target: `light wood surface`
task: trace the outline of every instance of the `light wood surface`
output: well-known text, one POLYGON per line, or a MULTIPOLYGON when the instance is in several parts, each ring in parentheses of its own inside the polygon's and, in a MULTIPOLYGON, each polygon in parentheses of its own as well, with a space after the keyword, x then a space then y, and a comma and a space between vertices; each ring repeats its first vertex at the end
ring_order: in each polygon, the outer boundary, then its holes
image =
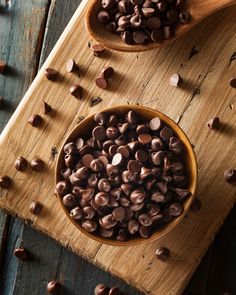
POLYGON ((219 10, 232 5, 236 5, 236 0, 189 0, 185 1, 187 9, 190 13, 192 18, 190 23, 185 25, 181 25, 181 24, 176 27, 175 34, 173 38, 166 40, 160 43, 151 42, 147 44, 143 45, 137 45, 135 44, 131 45, 127 44, 122 40, 120 36, 111 32, 107 30, 103 24, 99 23, 97 16, 98 13, 101 9, 101 1, 95 0, 91 0, 91 4, 90 4, 86 14, 86 27, 90 35, 98 42, 104 46, 111 49, 119 51, 130 52, 140 52, 162 47, 173 42, 175 40, 187 32, 208 16, 219 10))
POLYGON ((84 8, 86 1, 78 10, 44 66, 22 101, 19 107, 2 134, 0 147, 1 157, 0 161, 1 173, 6 173, 15 179, 10 191, 1 191, 0 205, 13 214, 25 219, 38 229, 48 234, 64 245, 149 294, 180 294, 235 201, 235 188, 228 185, 223 179, 223 171, 227 168, 235 166, 235 138, 236 118, 235 107, 236 101, 235 90, 229 87, 229 81, 235 72, 235 61, 229 67, 229 60, 235 50, 236 24, 232 22, 236 12, 234 7, 218 13, 206 20, 172 45, 162 49, 139 54, 123 54, 107 52, 103 58, 94 58, 87 45, 89 40, 84 28, 84 8), (59 203, 54 196, 54 176, 55 162, 51 157, 51 148, 55 146, 59 148, 81 115, 86 116, 104 107, 128 102, 126 100, 156 108, 173 118, 187 133, 195 147, 199 164, 199 177, 198 194, 203 204, 202 210, 194 216, 191 212, 175 230, 157 241, 144 246, 137 246, 123 249, 99 244, 88 239, 77 231, 62 213, 59 203), (35 173, 28 169, 26 173, 17 173, 12 164, 20 154, 30 159, 37 155, 48 163, 44 173, 35 173), (44 125, 39 129, 30 127, 26 121, 31 114, 39 112, 41 99, 50 103, 55 110, 53 116, 44 116, 44 125), (106 91, 99 90, 92 81, 105 64, 113 65, 117 72, 110 84, 110 88, 106 91), (53 83, 46 80, 42 70, 49 65, 60 71, 63 78, 61 83, 53 83), (156 260, 155 255, 156 246, 165 245, 171 249, 172 257, 168 263, 163 263, 156 260), (70 96, 68 89, 71 84, 79 81, 86 91, 83 101, 79 101, 70 96), (83 70, 80 80, 76 75, 66 73, 65 66, 68 58, 74 58, 83 70), (42 215, 36 218, 29 213, 28 206, 33 199, 41 201, 45 207, 42 215), (170 75, 178 70, 185 81, 182 89, 171 88, 168 83, 170 75), (224 124, 220 132, 209 131, 205 121, 214 116, 219 116, 224 124), (95 107, 89 108, 89 99, 96 94, 103 98, 103 102, 95 107), (189 53, 195 45, 199 52, 189 60, 189 53))

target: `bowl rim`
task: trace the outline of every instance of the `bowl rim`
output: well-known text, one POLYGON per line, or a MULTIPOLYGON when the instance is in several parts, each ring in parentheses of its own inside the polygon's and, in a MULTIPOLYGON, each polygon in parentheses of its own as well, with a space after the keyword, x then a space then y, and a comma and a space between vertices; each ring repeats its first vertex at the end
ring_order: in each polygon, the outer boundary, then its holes
MULTIPOLYGON (((64 205, 61 197, 55 192, 58 199, 62 208, 69 220, 69 221, 73 223, 80 232, 84 234, 88 237, 102 244, 105 244, 113 246, 134 246, 151 242, 161 237, 166 234, 178 225, 183 219, 187 213, 195 197, 197 185, 198 176, 197 169, 197 161, 196 156, 191 143, 185 132, 183 130, 177 123, 168 116, 161 112, 152 108, 144 106, 138 105, 128 104, 130 105, 118 105, 111 107, 106 108, 99 110, 99 113, 103 112, 110 113, 114 112, 118 109, 132 110, 138 113, 140 110, 144 110, 154 117, 156 116, 160 118, 162 121, 173 129, 174 125, 174 130, 177 135, 181 134, 181 137, 185 138, 186 143, 184 145, 188 153, 191 160, 191 177, 192 175, 191 184, 192 188, 191 193, 192 193, 191 197, 186 200, 184 204, 184 210, 180 216, 173 219, 162 228, 154 233, 147 239, 143 238, 137 238, 129 240, 122 242, 112 239, 105 238, 88 232, 83 229, 81 225, 71 218, 67 210, 64 205)), ((78 131, 78 130, 82 125, 86 125, 86 122, 91 122, 95 114, 94 113, 83 120, 72 129, 66 138, 63 142, 58 154, 56 162, 55 173, 55 184, 59 181, 63 180, 60 176, 60 172, 59 170, 60 166, 61 158, 64 154, 63 148, 65 144, 69 142, 78 131)))

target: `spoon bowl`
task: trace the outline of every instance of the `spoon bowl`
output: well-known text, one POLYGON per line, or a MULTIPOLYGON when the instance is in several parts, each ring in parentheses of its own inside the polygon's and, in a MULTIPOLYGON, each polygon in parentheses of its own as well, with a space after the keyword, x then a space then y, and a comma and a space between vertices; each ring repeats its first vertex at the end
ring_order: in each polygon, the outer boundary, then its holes
POLYGON ((107 48, 119 51, 128 52, 136 52, 145 51, 164 46, 178 38, 184 34, 202 20, 209 15, 223 8, 236 4, 236 0, 187 0, 186 7, 190 13, 192 17, 190 24, 183 25, 181 24, 176 26, 175 32, 175 36, 170 39, 164 41, 160 43, 156 43, 152 42, 142 45, 131 45, 124 43, 124 42, 119 35, 108 31, 103 24, 99 23, 97 16, 98 13, 101 9, 101 0, 92 0, 88 8, 86 15, 86 27, 90 35, 100 44, 107 48))

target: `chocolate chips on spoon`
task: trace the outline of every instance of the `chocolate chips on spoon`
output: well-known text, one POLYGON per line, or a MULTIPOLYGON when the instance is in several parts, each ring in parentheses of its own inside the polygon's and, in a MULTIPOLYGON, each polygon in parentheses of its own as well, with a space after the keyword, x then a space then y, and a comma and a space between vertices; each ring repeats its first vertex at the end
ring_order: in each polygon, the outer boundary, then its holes
MULTIPOLYGON (((188 178, 185 170, 184 155, 184 146, 173 130, 157 117, 147 121, 132 110, 120 116, 110 113, 99 113, 94 116, 93 128, 87 132, 88 136, 83 138, 79 137, 64 146, 65 160, 61 172, 61 179, 56 186, 56 191, 69 213, 71 218, 80 224, 84 230, 91 234, 123 242, 136 237, 147 238, 160 229, 173 219, 178 217, 183 213, 185 200, 190 197, 191 193, 188 189, 188 178)), ((110 76, 109 70, 104 69, 103 74, 106 78, 110 76)))
POLYGON ((120 35, 123 41, 127 44, 144 44, 150 42, 162 43, 164 39, 169 39, 173 37, 175 33, 176 26, 189 23, 191 19, 191 14, 182 8, 178 1, 172 1, 164 0, 160 1, 128 0, 115 1, 111 0, 99 0, 101 3, 101 8, 97 15, 98 21, 105 26, 107 30, 120 35))

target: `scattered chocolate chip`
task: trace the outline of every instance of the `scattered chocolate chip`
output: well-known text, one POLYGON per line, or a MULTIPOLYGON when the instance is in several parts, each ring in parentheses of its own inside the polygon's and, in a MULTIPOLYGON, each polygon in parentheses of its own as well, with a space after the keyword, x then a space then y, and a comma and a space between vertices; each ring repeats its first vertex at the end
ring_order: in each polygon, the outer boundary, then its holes
POLYGON ((26 249, 22 248, 16 248, 14 251, 14 255, 20 260, 24 261, 28 259, 29 257, 29 255, 26 249))
POLYGON ((51 68, 47 68, 44 73, 47 79, 53 81, 57 79, 59 75, 59 72, 51 68))
POLYGON ((52 107, 47 103, 46 102, 42 102, 43 113, 46 114, 50 113, 52 111, 52 107))
POLYGON ((45 163, 39 158, 34 158, 30 163, 31 167, 34 171, 39 172, 43 170, 45 165, 45 163))
POLYGON ((19 157, 15 162, 15 166, 16 170, 21 171, 25 171, 28 165, 28 164, 27 160, 23 157, 19 157))
POLYGON ((107 80, 103 77, 102 76, 98 76, 95 80, 95 84, 100 88, 102 89, 106 89, 108 86, 107 80))
POLYGON ((79 71, 79 68, 75 61, 73 59, 69 59, 71 60, 68 60, 67 64, 66 69, 68 73, 77 72, 79 71))
POLYGON ((32 115, 28 120, 28 123, 32 125, 34 127, 38 127, 42 124, 43 120, 41 116, 37 114, 32 115))
POLYGON ((191 14, 187 11, 182 11, 181 13, 180 11, 179 17, 180 23, 185 24, 189 23, 191 20, 191 14))
POLYGON ((169 82, 172 87, 177 87, 182 83, 182 79, 180 75, 175 73, 170 77, 170 81, 169 82))
POLYGON ((170 254, 169 248, 168 250, 166 247, 161 247, 156 250, 156 255, 157 259, 158 259, 164 262, 165 260, 166 262, 169 258, 170 254))
POLYGON ((220 124, 220 119, 217 117, 215 117, 211 119, 207 122, 207 126, 211 129, 213 130, 218 129, 220 128, 221 122, 220 124))
POLYGON ((79 84, 75 84, 70 87, 70 91, 71 95, 78 99, 82 99, 83 90, 81 86, 79 84))
POLYGON ((108 293, 109 289, 107 286, 103 284, 100 284, 96 286, 94 291, 94 295, 106 295, 108 293))
POLYGON ((95 97, 93 97, 90 101, 90 107, 92 107, 100 103, 101 101, 102 103, 102 98, 101 98, 97 96, 95 97))
POLYGON ((7 66, 7 63, 4 61, 0 60, 0 74, 5 74, 7 66))
POLYGON ((109 295, 120 295, 121 294, 120 291, 119 287, 115 286, 113 286, 110 290, 108 294, 109 295))
POLYGON ((226 181, 227 182, 231 184, 236 184, 236 169, 227 169, 226 171, 225 169, 224 176, 224 177, 226 181))
POLYGON ((108 66, 107 66, 103 68, 100 74, 101 76, 102 77, 107 80, 111 78, 112 77, 114 73, 114 69, 112 67, 108 66))
POLYGON ((53 294, 57 293, 59 290, 61 286, 61 284, 57 281, 50 281, 49 283, 48 281, 47 288, 47 292, 53 294))
POLYGON ((35 215, 39 215, 42 211, 43 207, 42 204, 36 201, 33 201, 30 205, 30 207, 29 208, 31 213, 35 215))
POLYGON ((6 175, 1 175, 0 178, 0 187, 4 189, 7 189, 10 185, 12 181, 10 177, 6 175))
POLYGON ((232 88, 236 88, 236 78, 232 79, 231 78, 230 85, 232 88))
POLYGON ((105 49, 102 45, 98 44, 93 44, 91 47, 92 52, 93 50, 94 55, 98 57, 98 56, 102 56, 101 55, 105 50, 105 49))

